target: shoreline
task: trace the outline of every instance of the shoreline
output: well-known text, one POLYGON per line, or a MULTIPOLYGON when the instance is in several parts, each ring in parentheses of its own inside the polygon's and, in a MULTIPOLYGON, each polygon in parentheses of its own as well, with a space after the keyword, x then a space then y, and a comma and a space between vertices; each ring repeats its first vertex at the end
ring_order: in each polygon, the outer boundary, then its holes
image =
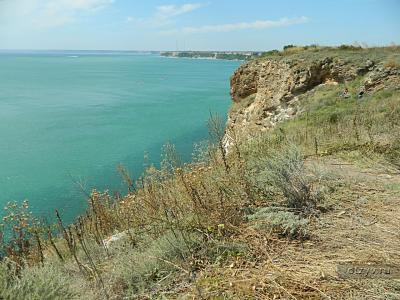
POLYGON ((185 57, 173 56, 161 55, 160 53, 159 57, 165 58, 178 59, 184 59, 197 60, 201 60, 226 61, 238 61, 245 62, 248 60, 240 59, 225 59, 221 58, 203 57, 185 57))

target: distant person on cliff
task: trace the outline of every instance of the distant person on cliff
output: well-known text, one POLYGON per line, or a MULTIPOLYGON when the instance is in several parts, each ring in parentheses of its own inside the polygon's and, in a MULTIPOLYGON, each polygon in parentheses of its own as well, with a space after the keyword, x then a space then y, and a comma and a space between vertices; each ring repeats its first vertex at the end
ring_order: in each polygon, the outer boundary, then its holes
POLYGON ((341 97, 345 98, 349 98, 350 96, 350 94, 348 89, 347 86, 341 94, 341 97))
POLYGON ((361 89, 358 94, 358 99, 362 99, 365 93, 365 90, 363 89, 361 89))

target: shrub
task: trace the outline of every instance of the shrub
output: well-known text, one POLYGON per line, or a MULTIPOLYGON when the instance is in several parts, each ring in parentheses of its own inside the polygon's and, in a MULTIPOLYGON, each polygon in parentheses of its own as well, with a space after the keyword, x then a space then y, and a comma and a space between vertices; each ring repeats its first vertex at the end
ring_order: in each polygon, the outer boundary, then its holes
POLYGON ((400 68, 400 63, 399 61, 394 58, 396 57, 392 57, 388 59, 387 59, 384 64, 384 67, 387 68, 391 68, 395 69, 396 68, 400 68))
POLYGON ((265 57, 270 56, 277 55, 279 54, 279 50, 273 49, 274 50, 270 50, 263 53, 262 56, 265 57))
POLYGON ((291 44, 287 45, 286 44, 283 48, 284 51, 289 49, 292 48, 297 47, 295 45, 291 44))
POLYGON ((337 124, 339 120, 340 117, 338 113, 335 111, 336 112, 332 112, 329 116, 328 120, 329 124, 337 124))
POLYGON ((4 261, 0 263, 0 299, 6 299, 6 296, 8 293, 13 284, 14 275, 12 271, 16 269, 15 268, 11 269, 13 265, 9 266, 4 261))
POLYGON ((269 231, 277 234, 280 236, 285 236, 291 238, 304 239, 309 236, 307 229, 308 219, 302 218, 298 215, 292 212, 287 211, 275 210, 271 207, 259 208, 256 213, 248 216, 248 220, 255 222, 253 228, 269 231))
POLYGON ((304 161, 299 150, 293 146, 289 146, 281 151, 277 151, 271 154, 264 159, 259 167, 258 183, 269 187, 283 194, 285 201, 285 205, 289 208, 295 209, 301 212, 312 212, 321 198, 319 191, 314 189, 313 182, 314 180, 312 176, 307 175, 304 164, 304 161))
POLYGON ((184 269, 179 266, 181 261, 185 259, 191 251, 191 247, 195 247, 199 241, 198 236, 192 235, 183 235, 178 232, 169 232, 156 239, 145 242, 137 249, 133 250, 130 248, 124 254, 121 250, 114 264, 113 281, 123 286, 126 294, 131 296, 150 285, 156 280, 165 276, 169 273, 173 273, 184 269))
POLYGON ((360 50, 364 49, 360 46, 350 45, 343 44, 339 46, 338 49, 341 50, 360 50))
POLYGON ((389 162, 391 162, 399 171, 400 169, 400 137, 396 137, 392 142, 391 146, 387 151, 386 156, 389 162))
POLYGON ((28 201, 26 200, 20 204, 13 202, 9 202, 4 209, 6 214, 2 219, 2 223, 0 223, 0 257, 4 254, 16 263, 22 265, 29 255, 32 260, 39 260, 33 255, 32 250, 35 245, 36 241, 35 237, 38 235, 38 231, 40 228, 40 221, 34 217, 30 211, 28 201), (4 239, 8 242, 3 243, 3 233, 4 235, 4 239))
POLYGON ((222 262, 229 257, 239 257, 245 255, 248 249, 246 245, 237 242, 223 241, 214 240, 209 242, 205 247, 206 255, 213 263, 217 263, 222 262))
POLYGON ((18 277, 16 275, 16 267, 14 263, 10 263, 2 262, 0 265, 0 299, 8 300, 12 300, 16 299, 21 300, 66 300, 79 299, 78 295, 73 290, 67 278, 57 266, 49 264, 43 266, 37 266, 25 268, 23 269, 18 277))

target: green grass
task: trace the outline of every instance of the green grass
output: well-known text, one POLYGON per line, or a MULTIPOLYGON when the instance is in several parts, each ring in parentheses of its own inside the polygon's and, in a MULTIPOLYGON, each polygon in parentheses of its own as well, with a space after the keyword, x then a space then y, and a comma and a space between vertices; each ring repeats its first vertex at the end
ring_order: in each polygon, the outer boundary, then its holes
MULTIPOLYGON (((372 96, 368 96, 360 100, 353 96, 347 99, 339 97, 339 93, 343 88, 343 84, 333 87, 324 86, 316 89, 307 99, 304 105, 305 113, 294 119, 278 125, 273 134, 283 134, 285 138, 300 146, 307 155, 330 154, 358 150, 366 155, 370 152, 378 154, 394 164, 399 156, 400 123, 399 119, 400 113, 400 92, 395 90, 386 91, 380 91, 372 96)), ((358 84, 354 83, 349 88, 350 92, 358 84)))
POLYGON ((337 47, 329 47, 314 45, 308 46, 294 46, 281 51, 275 50, 266 52, 259 58, 256 60, 271 59, 288 61, 301 59, 305 63, 328 57, 335 58, 333 59, 350 60, 352 64, 358 66, 365 65, 366 57, 375 62, 383 62, 389 66, 398 66, 400 63, 400 52, 399 50, 400 46, 380 47, 363 48, 349 45, 344 45, 337 47))
POLYGON ((400 192, 400 184, 396 183, 398 184, 394 183, 389 183, 391 184, 387 184, 386 183, 385 188, 388 190, 396 192, 400 192))

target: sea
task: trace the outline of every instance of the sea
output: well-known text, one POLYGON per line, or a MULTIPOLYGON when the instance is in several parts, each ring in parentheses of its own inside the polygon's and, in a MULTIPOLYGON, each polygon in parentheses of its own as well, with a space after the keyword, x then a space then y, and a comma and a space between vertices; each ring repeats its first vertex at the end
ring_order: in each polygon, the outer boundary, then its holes
POLYGON ((174 144, 183 161, 190 161, 195 147, 208 139, 207 121, 211 112, 225 118, 230 105, 229 77, 242 62, 237 61, 167 58, 155 53, 104 51, 1 51, 0 56, 0 210, 10 201, 22 202, 26 198, 34 215, 41 218, 52 218, 55 209, 59 210, 66 222, 71 222, 87 208, 87 199, 85 194, 95 188, 100 191, 108 190, 111 194, 126 193, 126 187, 117 170, 119 165, 124 165, 133 177, 140 176, 146 166, 160 164, 162 147, 167 143, 174 144))

